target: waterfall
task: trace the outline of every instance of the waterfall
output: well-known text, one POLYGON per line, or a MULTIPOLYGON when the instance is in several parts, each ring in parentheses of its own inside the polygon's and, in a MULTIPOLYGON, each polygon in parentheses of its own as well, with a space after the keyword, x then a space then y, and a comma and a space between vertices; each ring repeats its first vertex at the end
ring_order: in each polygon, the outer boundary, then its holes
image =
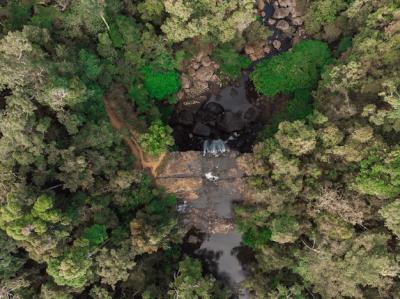
POLYGON ((223 154, 230 151, 228 147, 224 141, 220 139, 216 139, 218 140, 206 140, 203 145, 203 154, 204 156, 208 154, 218 157, 221 154, 223 154))

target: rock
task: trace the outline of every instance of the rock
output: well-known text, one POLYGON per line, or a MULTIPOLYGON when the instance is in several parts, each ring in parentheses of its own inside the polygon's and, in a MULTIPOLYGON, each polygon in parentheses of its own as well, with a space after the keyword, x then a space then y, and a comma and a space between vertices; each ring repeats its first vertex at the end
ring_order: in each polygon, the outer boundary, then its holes
POLYGON ((278 50, 281 48, 281 42, 278 40, 274 40, 273 43, 274 48, 278 50))
POLYGON ((224 108, 219 104, 214 102, 209 102, 204 108, 204 110, 208 112, 216 115, 220 114, 224 112, 224 108))
POLYGON ((282 19, 288 17, 290 13, 290 9, 286 8, 277 8, 274 13, 273 16, 274 19, 282 19))
POLYGON ((279 0, 279 3, 280 7, 288 7, 295 6, 295 0, 279 0))
POLYGON ((194 117, 192 112, 188 110, 184 110, 180 112, 178 116, 178 122, 183 125, 187 125, 188 126, 193 125, 194 121, 194 117))
POLYGON ((196 79, 203 82, 206 82, 210 80, 214 73, 214 69, 211 66, 207 67, 203 66, 197 70, 194 76, 195 78, 196 79))
POLYGON ((276 23, 276 20, 272 19, 268 19, 268 23, 271 27, 272 26, 276 23))
MULTIPOLYGON (((179 198, 181 198, 189 201, 193 201, 199 198, 200 190, 202 186, 202 181, 201 177, 199 178, 196 177, 192 178, 156 178, 156 184, 164 188, 166 192, 175 194, 179 198)), ((182 165, 187 166, 183 163, 182 165)))
POLYGON ((196 97, 205 92, 208 90, 209 86, 207 82, 197 81, 195 81, 193 87, 189 90, 192 97, 196 97))
POLYGON ((188 243, 192 244, 196 244, 202 241, 198 238, 198 237, 194 235, 190 235, 187 241, 188 243))
POLYGON ((294 17, 296 18, 292 18, 292 24, 295 26, 301 26, 304 22, 303 18, 301 17, 294 17))
POLYGON ((201 64, 205 67, 207 67, 211 65, 212 63, 212 61, 209 56, 206 56, 202 59, 201 64))
POLYGON ((263 11, 262 10, 261 15, 263 18, 267 16, 266 15, 265 11, 263 11))
POLYGON ((223 117, 221 121, 218 125, 219 125, 220 129, 228 133, 229 133, 242 130, 244 128, 245 124, 241 116, 241 115, 233 113, 234 112, 226 112, 223 117))
POLYGON ((290 10, 293 18, 294 17, 304 16, 307 8, 308 2, 308 0, 292 0, 294 1, 294 6, 293 4, 290 8, 290 10))
POLYGON ((249 45, 246 45, 245 48, 245 53, 248 55, 253 54, 255 51, 253 47, 249 45))
POLYGON ((250 107, 244 112, 243 117, 247 122, 252 122, 256 120, 258 116, 257 110, 253 107, 250 107))
POLYGON ((193 77, 196 73, 196 68, 195 70, 192 66, 190 67, 189 68, 187 72, 190 77, 193 77))
POLYGON ((265 46, 264 48, 264 52, 267 54, 269 54, 271 52, 271 48, 269 46, 265 46))
POLYGON ((207 126, 199 122, 197 122, 194 127, 192 131, 195 135, 206 137, 210 136, 211 132, 211 129, 207 126))
POLYGON ((276 26, 276 28, 281 30, 285 32, 289 30, 290 28, 290 26, 288 22, 284 20, 280 20, 280 22, 279 20, 276 26))
POLYGON ((191 81, 189 77, 185 74, 182 74, 181 77, 182 88, 185 89, 189 89, 191 86, 191 81))
POLYGON ((191 66, 194 70, 198 70, 199 69, 201 64, 197 62, 193 62, 191 65, 191 66))
POLYGON ((257 7, 259 11, 263 11, 265 7, 265 1, 263 0, 257 0, 257 7))

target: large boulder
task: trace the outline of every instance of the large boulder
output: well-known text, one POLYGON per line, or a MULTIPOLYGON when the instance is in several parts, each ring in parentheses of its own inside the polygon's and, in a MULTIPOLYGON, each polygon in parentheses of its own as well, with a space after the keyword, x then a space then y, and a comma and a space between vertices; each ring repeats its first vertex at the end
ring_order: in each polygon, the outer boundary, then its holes
POLYGON ((224 116, 218 124, 219 128, 224 131, 228 133, 229 133, 242 130, 244 128, 245 124, 244 120, 243 120, 241 115, 236 113, 230 112, 225 112, 224 116))

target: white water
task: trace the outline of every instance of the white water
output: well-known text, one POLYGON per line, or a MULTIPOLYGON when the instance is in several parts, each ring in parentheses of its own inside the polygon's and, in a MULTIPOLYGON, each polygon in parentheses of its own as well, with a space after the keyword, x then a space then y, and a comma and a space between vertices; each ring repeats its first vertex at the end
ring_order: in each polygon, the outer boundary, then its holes
POLYGON ((219 139, 215 140, 206 140, 203 145, 203 155, 211 155, 217 157, 222 154, 229 152, 229 148, 223 140, 219 139))

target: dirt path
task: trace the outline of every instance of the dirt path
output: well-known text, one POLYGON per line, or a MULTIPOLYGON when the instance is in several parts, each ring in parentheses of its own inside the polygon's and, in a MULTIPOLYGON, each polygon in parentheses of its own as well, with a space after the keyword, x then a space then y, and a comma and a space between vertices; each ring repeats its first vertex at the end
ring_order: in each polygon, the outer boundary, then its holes
MULTIPOLYGON (((118 114, 117 110, 118 101, 114 101, 109 96, 105 96, 104 101, 105 107, 112 126, 115 129, 122 132, 123 139, 129 148, 132 154, 135 158, 135 168, 140 169, 148 169, 155 178, 157 169, 166 156, 165 152, 156 158, 152 158, 145 155, 138 142, 139 137, 139 133, 135 131, 132 127, 128 122, 124 120, 122 116, 118 114), (125 130, 127 133, 123 134, 125 130)), ((136 114, 132 112, 131 116, 136 118, 136 114)))

